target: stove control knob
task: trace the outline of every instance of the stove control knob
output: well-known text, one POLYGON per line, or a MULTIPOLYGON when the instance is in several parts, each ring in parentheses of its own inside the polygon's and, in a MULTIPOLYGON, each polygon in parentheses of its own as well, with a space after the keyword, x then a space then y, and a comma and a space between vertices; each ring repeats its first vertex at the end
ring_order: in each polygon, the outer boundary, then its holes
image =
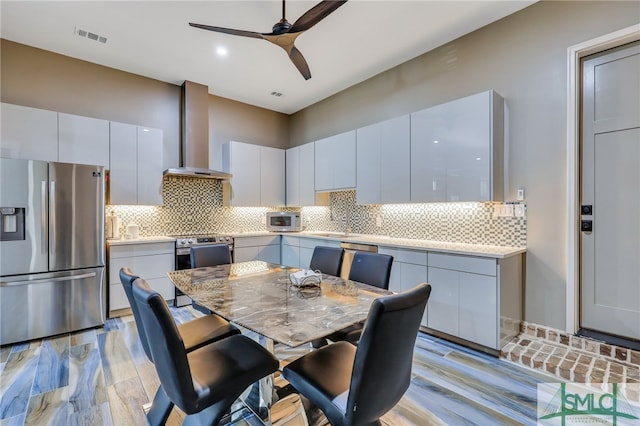
POLYGON ((230 237, 226 237, 226 241, 229 242, 230 242, 230 237))

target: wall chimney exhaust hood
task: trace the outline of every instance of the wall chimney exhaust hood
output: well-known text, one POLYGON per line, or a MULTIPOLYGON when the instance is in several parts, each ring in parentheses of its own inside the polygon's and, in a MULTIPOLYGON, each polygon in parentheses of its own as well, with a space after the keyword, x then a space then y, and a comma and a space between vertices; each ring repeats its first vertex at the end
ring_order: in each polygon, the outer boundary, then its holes
POLYGON ((168 168, 163 172, 163 176, 175 176, 229 180, 232 176, 231 174, 214 170, 208 169, 209 151, 209 126, 208 103, 208 87, 189 81, 185 81, 182 86, 181 93, 181 134, 180 157, 180 168, 168 168))

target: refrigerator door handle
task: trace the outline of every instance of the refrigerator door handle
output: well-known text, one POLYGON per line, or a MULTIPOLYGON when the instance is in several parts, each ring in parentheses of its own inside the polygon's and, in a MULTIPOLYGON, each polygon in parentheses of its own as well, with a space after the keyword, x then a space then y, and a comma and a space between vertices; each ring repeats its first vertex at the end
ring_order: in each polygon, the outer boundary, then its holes
MULTIPOLYGON (((55 190, 55 181, 51 180, 50 183, 49 206, 50 218, 50 223, 55 225, 56 221, 55 190)), ((55 252, 54 244, 56 244, 56 236, 55 238, 56 227, 51 225, 50 230, 50 245, 49 249, 51 253, 55 252)))
POLYGON ((97 273, 93 272, 79 275, 59 277, 53 278, 34 280, 30 280, 10 282, 0 282, 0 287, 9 287, 22 285, 26 285, 46 283, 56 282, 63 281, 71 281, 95 277, 97 273))
POLYGON ((41 181, 41 250, 42 254, 47 252, 47 220, 46 197, 46 181, 41 181))

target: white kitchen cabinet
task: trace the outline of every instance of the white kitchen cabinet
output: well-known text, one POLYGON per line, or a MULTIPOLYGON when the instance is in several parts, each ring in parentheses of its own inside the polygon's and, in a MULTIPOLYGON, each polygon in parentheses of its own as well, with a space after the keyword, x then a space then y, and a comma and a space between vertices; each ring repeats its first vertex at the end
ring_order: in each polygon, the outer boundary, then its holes
POLYGON ((411 202, 471 201, 502 201, 503 195, 504 153, 503 149, 504 129, 503 115, 504 105, 503 99, 493 91, 487 91, 422 110, 411 114, 411 202))
POLYGON ((354 130, 316 141, 315 144, 315 191, 337 191, 341 190, 352 189, 356 187, 356 131, 354 130))
POLYGON ((105 120, 63 113, 58 113, 58 158, 59 162, 86 164, 104 166, 106 170, 110 168, 109 159, 109 122, 105 120))
POLYGON ((113 205, 162 205, 162 200, 161 190, 163 166, 163 134, 162 130, 122 123, 110 122, 110 161, 111 165, 109 185, 109 203, 113 205))
POLYGON ((119 278, 119 272, 122 267, 129 267, 137 275, 144 278, 154 290, 158 291, 167 301, 175 297, 174 286, 165 273, 174 269, 175 256, 174 251, 175 242, 154 242, 152 243, 137 243, 117 245, 109 244, 109 308, 110 312, 131 307, 129 303, 119 278))
POLYGON ((410 116, 406 115, 374 124, 357 130, 357 166, 356 195, 358 204, 377 204, 406 203, 410 201, 410 116))
POLYGON ((40 160, 45 161, 58 161, 58 116, 57 112, 4 103, 2 103, 0 112, 1 124, 0 157, 6 158, 40 160))
POLYGON ((234 262, 240 262, 256 260, 260 260, 277 264, 281 264, 281 258, 280 235, 270 235, 269 236, 247 237, 240 237, 236 236, 234 240, 234 253, 233 258, 234 262))
MULTIPOLYGON (((381 247, 378 248, 378 253, 390 255, 394 258, 391 271, 389 286, 389 290, 399 293, 410 289, 421 283, 427 282, 427 251, 421 250, 414 250, 391 247, 381 247)), ((422 325, 426 326, 428 305, 423 316, 422 325)))
POLYGON ((523 277, 522 273, 523 255, 517 255, 499 259, 473 256, 428 252, 428 282, 433 286, 428 304, 426 328, 437 332, 441 332, 453 337, 490 349, 492 353, 498 351, 519 333, 520 324, 523 319, 523 277))
POLYGON ((312 142, 303 145, 288 149, 286 152, 286 202, 287 206, 301 206, 328 205, 328 197, 315 193, 315 144, 312 142))
POLYGON ((288 236, 283 235, 281 239, 281 263, 286 266, 292 267, 299 268, 300 262, 300 242, 298 237, 288 236))
POLYGON ((234 176, 225 185, 225 202, 232 206, 263 206, 267 207, 285 205, 285 150, 233 141, 223 145, 223 169, 234 176))

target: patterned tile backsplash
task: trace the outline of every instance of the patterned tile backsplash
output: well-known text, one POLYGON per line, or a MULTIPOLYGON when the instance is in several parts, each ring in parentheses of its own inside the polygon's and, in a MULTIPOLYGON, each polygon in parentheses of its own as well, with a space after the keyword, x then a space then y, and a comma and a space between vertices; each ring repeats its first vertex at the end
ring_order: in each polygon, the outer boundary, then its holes
MULTIPOLYGON (((301 207, 301 211, 305 230, 334 232, 348 231, 353 233, 383 235, 395 237, 502 246, 526 246, 527 224, 526 218, 506 217, 493 217, 494 210, 503 203, 446 203, 379 205, 357 205, 355 190, 330 193, 329 206, 301 207)), ((106 215, 118 215, 122 220, 121 236, 125 233, 126 225, 134 223, 140 226, 140 236, 172 235, 210 233, 265 232, 265 212, 276 210, 299 210, 280 206, 268 207, 226 207, 223 202, 223 183, 216 180, 165 176, 162 187, 164 204, 160 206, 131 206, 107 205, 106 215)))

